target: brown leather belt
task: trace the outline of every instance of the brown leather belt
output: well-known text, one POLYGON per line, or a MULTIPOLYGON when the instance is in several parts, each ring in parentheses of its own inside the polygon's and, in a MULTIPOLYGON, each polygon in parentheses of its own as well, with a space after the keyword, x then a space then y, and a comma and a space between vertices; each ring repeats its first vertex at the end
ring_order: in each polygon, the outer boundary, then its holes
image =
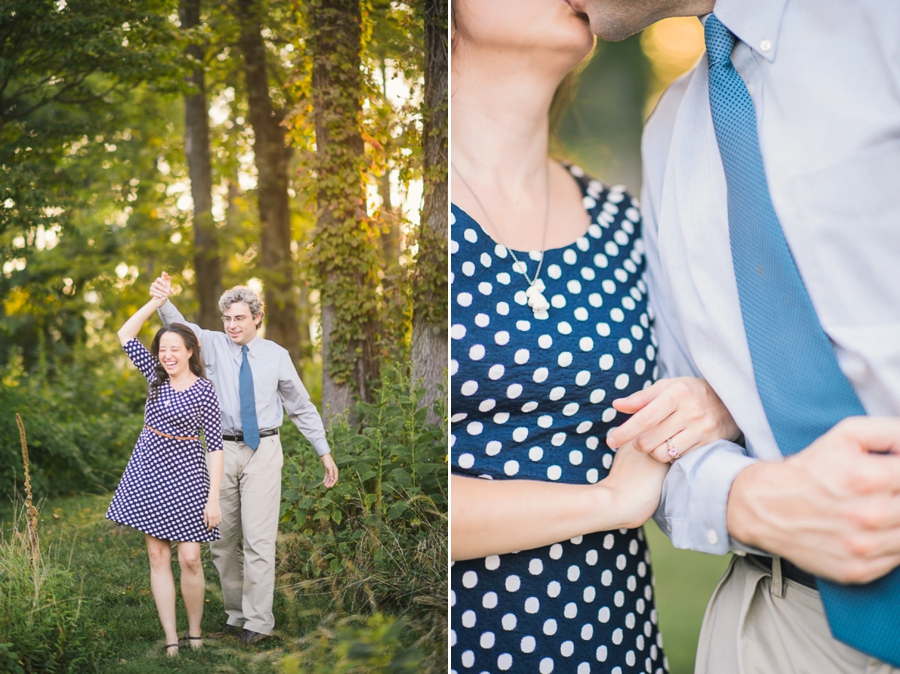
MULTIPOLYGON (((230 441, 243 442, 243 433, 239 431, 233 434, 223 434, 223 440, 230 441)), ((261 438, 268 437, 279 434, 279 429, 276 428, 259 431, 259 437, 261 438)))
POLYGON ((199 436, 177 436, 164 433, 153 428, 145 424, 145 429, 149 430, 161 437, 181 441, 199 441, 199 436))
MULTIPOLYGON (((783 577, 796 582, 813 589, 818 589, 815 576, 801 569, 782 557, 781 560, 781 571, 783 577)), ((759 564, 771 571, 773 567, 772 557, 753 554, 746 555, 750 557, 759 564)))

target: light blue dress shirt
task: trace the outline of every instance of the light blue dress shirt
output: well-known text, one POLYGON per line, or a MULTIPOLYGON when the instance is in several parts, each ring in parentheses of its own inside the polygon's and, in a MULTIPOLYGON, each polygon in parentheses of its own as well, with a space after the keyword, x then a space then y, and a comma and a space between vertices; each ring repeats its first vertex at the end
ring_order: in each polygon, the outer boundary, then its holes
MULTIPOLYGON (((289 417, 321 456, 330 452, 320 414, 311 400, 286 349, 275 343, 257 336, 248 343, 248 358, 253 374, 253 384, 258 424, 260 431, 281 427, 283 420, 283 411, 287 411, 289 417)), ((191 328, 200 341, 202 356, 207 369, 207 376, 215 386, 222 413, 222 430, 225 435, 241 431, 241 415, 239 391, 239 377, 243 351, 224 332, 205 330, 187 320, 169 300, 157 311, 165 324, 182 323, 191 328)))
MULTIPOLYGON (((773 205, 823 328, 831 339, 841 367, 870 415, 900 416, 900 3, 871 0, 849 3, 838 0, 716 0, 715 15, 740 39, 731 58, 748 86, 757 114, 761 151, 773 205)), ((735 475, 756 460, 783 460, 758 396, 740 310, 728 234, 725 178, 710 112, 707 63, 704 55, 696 67, 668 89, 648 122, 643 142, 644 181, 642 199, 649 294, 659 346, 659 361, 663 376, 701 376, 708 380, 730 410, 747 441, 747 449, 722 440, 690 453, 675 462, 666 480, 662 502, 655 518, 677 547, 719 554, 747 549, 728 535, 725 523, 727 497, 735 475)), ((779 335, 772 334, 773 348, 779 348, 779 335)))

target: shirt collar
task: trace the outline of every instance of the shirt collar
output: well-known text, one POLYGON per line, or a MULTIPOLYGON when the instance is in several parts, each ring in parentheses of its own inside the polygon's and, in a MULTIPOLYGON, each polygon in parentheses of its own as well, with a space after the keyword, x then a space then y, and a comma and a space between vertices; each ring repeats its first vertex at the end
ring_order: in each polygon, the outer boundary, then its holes
MULTIPOLYGON (((253 354, 255 350, 262 342, 262 338, 257 334, 251 341, 246 344, 248 348, 248 353, 253 354)), ((237 357, 240 357, 243 347, 233 342, 230 342, 231 346, 233 349, 237 357)))
POLYGON ((787 0, 758 0, 750 3, 745 0, 716 0, 714 12, 718 19, 740 40, 752 48, 754 52, 771 62, 775 60, 782 21, 787 0))

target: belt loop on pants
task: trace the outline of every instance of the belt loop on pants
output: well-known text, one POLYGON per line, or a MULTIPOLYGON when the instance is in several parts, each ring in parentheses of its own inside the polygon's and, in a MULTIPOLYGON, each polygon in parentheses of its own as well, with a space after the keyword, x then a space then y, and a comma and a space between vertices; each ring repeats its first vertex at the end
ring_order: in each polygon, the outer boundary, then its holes
POLYGON ((785 590, 785 585, 784 578, 782 574, 782 569, 781 558, 776 556, 772 558, 772 581, 771 583, 772 593, 775 597, 784 598, 785 590))

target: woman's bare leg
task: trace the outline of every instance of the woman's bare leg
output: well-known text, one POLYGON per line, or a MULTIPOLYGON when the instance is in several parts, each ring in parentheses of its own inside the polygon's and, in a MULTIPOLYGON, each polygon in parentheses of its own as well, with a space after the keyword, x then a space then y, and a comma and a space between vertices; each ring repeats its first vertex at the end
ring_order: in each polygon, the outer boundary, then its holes
MULTIPOLYGON (((175 587, 171 564, 172 563, 170 542, 145 534, 151 570, 151 587, 160 620, 165 633, 166 644, 178 644, 178 639, 176 623, 175 600, 175 587)), ((169 656, 177 654, 178 650, 176 646, 167 650, 169 656)))
MULTIPOLYGON (((205 583, 201 559, 201 548, 199 542, 178 542, 178 557, 181 569, 181 591, 185 603, 189 626, 188 631, 189 636, 201 636, 201 624, 204 606, 205 583)), ((198 640, 191 640, 191 647, 198 648, 202 646, 202 642, 198 640)))

